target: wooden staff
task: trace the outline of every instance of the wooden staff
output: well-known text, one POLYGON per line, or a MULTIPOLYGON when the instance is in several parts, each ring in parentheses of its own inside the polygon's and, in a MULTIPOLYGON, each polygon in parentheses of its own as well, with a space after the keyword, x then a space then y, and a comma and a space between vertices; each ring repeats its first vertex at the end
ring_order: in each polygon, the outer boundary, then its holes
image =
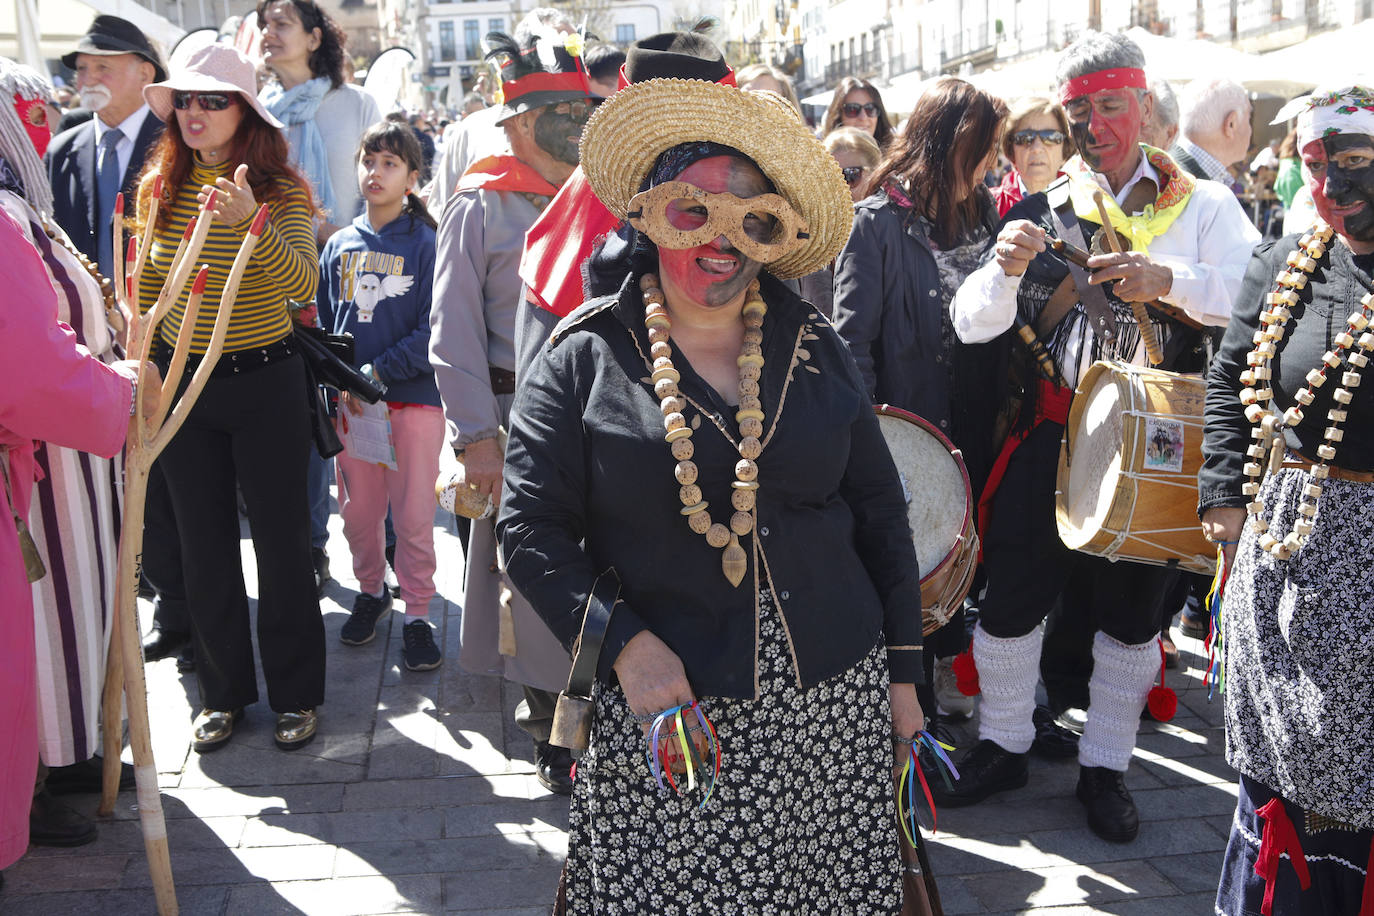
MULTIPOLYGON (((1145 346, 1147 358, 1151 366, 1160 366, 1163 361, 1163 355, 1158 336, 1151 320, 1145 303, 1133 301, 1128 303, 1139 328, 1142 340, 1145 346)), ((1111 223, 1102 190, 1093 190, 1093 198, 1098 210, 1102 223, 1103 235, 1113 253, 1121 253, 1123 249, 1111 223)))
MULTIPOLYGON (((140 819, 159 915, 176 916, 178 909, 150 733, 137 598, 147 483, 151 466, 187 418, 212 373, 222 351, 233 306, 244 271, 266 223, 268 209, 261 206, 231 268, 218 305, 211 340, 187 388, 169 414, 168 409, 180 383, 208 277, 208 267, 201 266, 191 289, 167 378, 162 383, 160 404, 154 417, 145 417, 140 399, 129 432, 125 466, 125 501, 119 551, 116 629, 122 656, 122 684, 128 708, 130 743, 133 754, 140 819)), ((132 326, 130 349, 139 352, 139 384, 143 384, 143 367, 156 326, 177 299, 208 231, 214 199, 213 192, 200 211, 197 228, 186 233, 155 306, 132 326)), ((118 783, 119 753, 105 757, 102 809, 112 808, 112 797, 118 783)), ((145 246, 125 287, 125 295, 135 291, 147 257, 145 246)), ((105 732, 117 731, 118 707, 116 690, 115 718, 106 717, 105 732)), ((105 699, 111 693, 107 676, 105 699)), ((137 300, 129 296, 136 313, 137 300)))

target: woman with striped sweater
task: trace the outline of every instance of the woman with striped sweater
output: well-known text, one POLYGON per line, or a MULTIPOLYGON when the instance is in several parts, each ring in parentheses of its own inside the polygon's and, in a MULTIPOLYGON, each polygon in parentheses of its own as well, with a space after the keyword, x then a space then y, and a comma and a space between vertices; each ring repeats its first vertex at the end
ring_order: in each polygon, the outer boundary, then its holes
MULTIPOLYGON (((240 559, 235 482, 247 507, 259 575, 257 629, 269 704, 276 714, 275 743, 285 751, 302 747, 316 735, 316 710, 324 694, 324 633, 311 569, 306 484, 307 454, 311 445, 304 365, 292 337, 288 300, 311 303, 319 280, 309 187, 290 166, 281 124, 257 102, 253 63, 230 47, 213 44, 194 55, 180 72, 145 89, 145 100, 168 125, 146 168, 139 190, 139 219, 146 219, 156 176, 163 177, 164 197, 156 220, 154 240, 139 291, 143 309, 151 307, 189 220, 213 192, 212 221, 199 261, 210 266, 203 307, 194 330, 186 380, 209 343, 216 307, 234 257, 261 203, 271 213, 234 302, 223 354, 187 422, 160 458, 181 528, 183 563, 203 707, 195 722, 193 746, 202 753, 224 746, 246 707, 258 700, 247 598, 240 559)), ((164 367, 185 317, 186 290, 158 329, 158 348, 164 367)))

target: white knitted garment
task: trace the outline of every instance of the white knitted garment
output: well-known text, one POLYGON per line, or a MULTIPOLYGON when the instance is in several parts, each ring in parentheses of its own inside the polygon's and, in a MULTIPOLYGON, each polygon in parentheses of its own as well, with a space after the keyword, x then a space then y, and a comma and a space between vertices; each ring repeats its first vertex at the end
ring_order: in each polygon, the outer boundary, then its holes
POLYGON ((1136 645, 1124 644, 1099 631, 1095 637, 1093 649, 1094 668, 1090 683, 1090 705, 1085 729, 1079 743, 1079 763, 1084 766, 1104 767, 1122 772, 1127 770, 1134 747, 1142 710, 1161 664, 1160 650, 1156 640, 1136 645))
POLYGON ((1043 638, 1043 628, 1039 626, 1022 637, 998 638, 990 635, 978 624, 973 638, 972 649, 977 669, 981 692, 979 738, 996 742, 1005 750, 1014 753, 1028 753, 1035 736, 1032 714, 1035 706, 1035 690, 1039 675, 1039 663, 1043 638))

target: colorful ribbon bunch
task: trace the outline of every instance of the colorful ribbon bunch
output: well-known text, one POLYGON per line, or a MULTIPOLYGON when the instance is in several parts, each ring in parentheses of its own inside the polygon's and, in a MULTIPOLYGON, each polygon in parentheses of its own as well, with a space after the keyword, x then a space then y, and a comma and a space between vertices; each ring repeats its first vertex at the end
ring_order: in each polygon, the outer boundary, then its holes
POLYGON ((920 753, 929 753, 947 789, 953 791, 953 781, 960 778, 956 767, 945 752, 954 750, 953 746, 944 743, 922 729, 911 740, 899 742, 908 745, 908 758, 904 764, 899 778, 897 796, 899 820, 908 843, 914 848, 919 831, 919 824, 915 786, 918 779, 932 814, 931 833, 935 832, 938 821, 934 800, 920 763, 920 753))
POLYGON ((714 726, 702 710, 698 700, 662 711, 655 717, 649 731, 646 755, 649 768, 660 788, 665 788, 664 777, 679 796, 695 789, 699 781, 706 791, 699 807, 704 808, 712 795, 722 763, 722 752, 714 726), (704 755, 698 750, 690 732, 699 732, 705 736, 707 746, 704 755), (675 763, 685 766, 685 787, 679 785, 674 777, 675 763), (694 713, 696 728, 689 728, 689 720, 683 713, 694 713), (670 726, 670 730, 665 733, 664 726, 670 726))
POLYGON ((1229 576, 1229 570, 1226 566, 1224 558, 1224 547, 1237 545, 1239 541, 1218 542, 1216 572, 1206 600, 1210 626, 1208 635, 1204 643, 1208 656, 1208 665, 1204 678, 1204 684, 1207 688, 1208 701, 1212 699, 1214 689, 1218 689, 1224 694, 1225 684, 1221 614, 1224 595, 1229 576))

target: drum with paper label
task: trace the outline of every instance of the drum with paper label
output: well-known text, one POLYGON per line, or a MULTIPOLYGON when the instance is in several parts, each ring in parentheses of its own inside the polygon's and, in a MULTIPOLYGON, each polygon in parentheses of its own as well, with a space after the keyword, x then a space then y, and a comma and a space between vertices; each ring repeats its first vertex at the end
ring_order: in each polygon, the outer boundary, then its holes
POLYGON ((901 477, 921 575, 923 632, 928 635, 943 626, 960 606, 971 585, 978 553, 978 539, 974 529, 973 501, 969 477, 959 450, 929 422, 907 411, 887 405, 877 405, 880 427, 901 477))
POLYGON ((1060 453, 1056 495, 1058 532, 1067 547, 1099 556, 1158 565, 1175 565, 1209 576, 1215 569, 1215 552, 1203 537, 1196 513, 1198 473, 1202 462, 1201 446, 1206 385, 1203 377, 1099 360, 1084 374, 1073 400, 1060 453))

